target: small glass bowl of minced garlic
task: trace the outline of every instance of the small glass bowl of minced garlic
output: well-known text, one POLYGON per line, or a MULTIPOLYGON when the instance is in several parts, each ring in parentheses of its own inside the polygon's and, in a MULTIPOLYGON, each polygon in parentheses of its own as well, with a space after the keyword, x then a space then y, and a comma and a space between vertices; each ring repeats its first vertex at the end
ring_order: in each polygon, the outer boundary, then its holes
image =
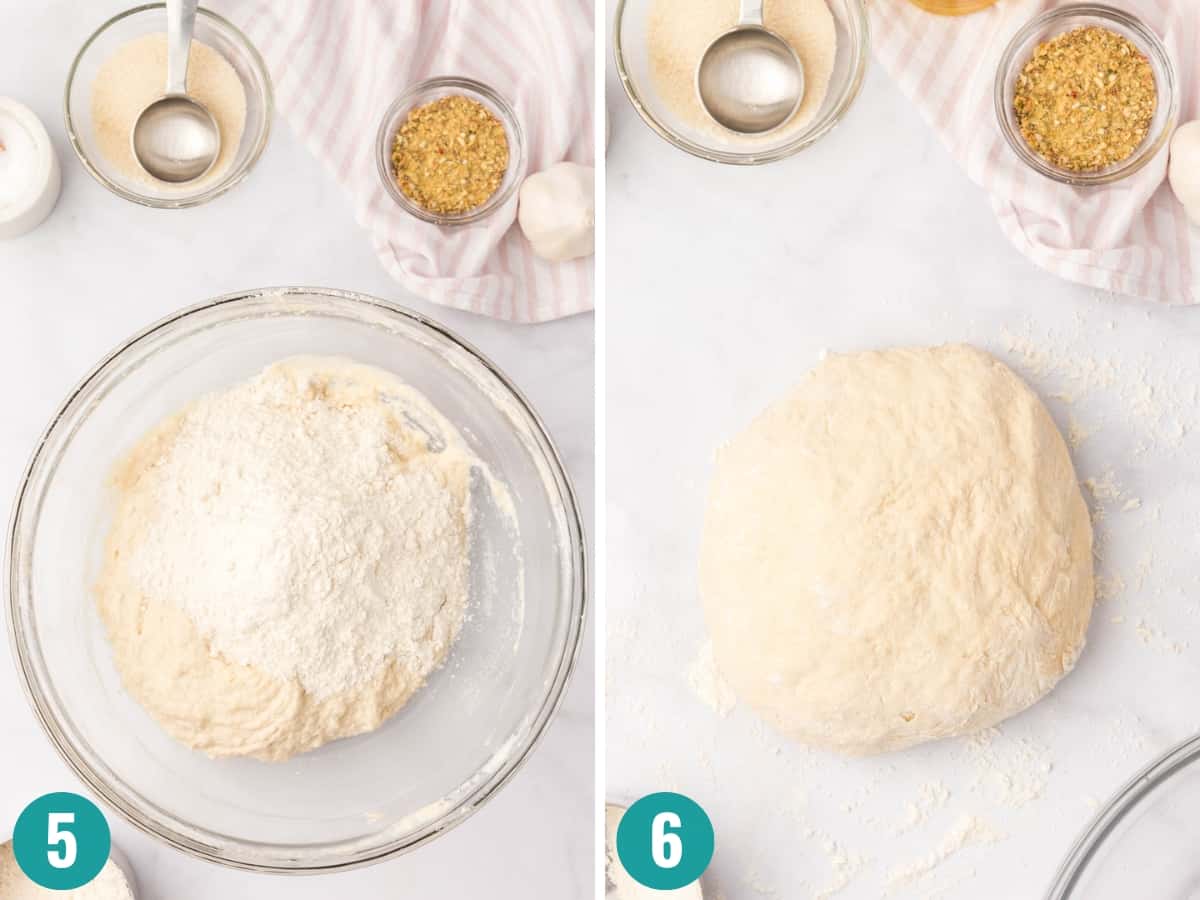
POLYGON ((524 165, 524 136, 510 103, 489 86, 467 78, 443 77, 420 82, 403 93, 385 112, 378 132, 376 146, 377 167, 385 189, 400 207, 423 221, 446 227, 478 222, 506 203, 516 191, 524 165))
POLYGON ((1062 183, 1079 186, 1111 184, 1134 174, 1164 151, 1179 114, 1178 76, 1162 41, 1144 22, 1128 12, 1095 3, 1072 3, 1037 16, 1014 36, 1001 59, 995 82, 995 103, 1000 129, 1012 151, 1034 171, 1062 183))

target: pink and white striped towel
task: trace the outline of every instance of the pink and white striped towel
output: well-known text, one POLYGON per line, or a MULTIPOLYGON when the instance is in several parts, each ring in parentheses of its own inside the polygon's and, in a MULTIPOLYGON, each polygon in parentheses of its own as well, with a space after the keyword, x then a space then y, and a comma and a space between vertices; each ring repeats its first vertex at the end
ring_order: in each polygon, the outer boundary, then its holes
POLYGON ((420 222, 398 208, 379 182, 374 153, 375 136, 385 110, 405 88, 428 77, 456 75, 475 78, 493 87, 513 105, 527 139, 524 176, 566 159, 593 166, 593 9, 591 0, 225 0, 216 6, 247 32, 264 56, 273 79, 278 108, 307 146, 351 195, 358 221, 365 226, 386 269, 406 288, 427 300, 467 311, 520 322, 540 322, 590 310, 593 306, 593 259, 554 264, 535 257, 516 224, 517 197, 478 224, 446 229, 420 222))
MULTIPOLYGON (((1200 228, 1190 225, 1165 179, 1169 154, 1164 150, 1148 167, 1116 186, 1085 189, 1062 186, 1027 169, 1009 150, 997 126, 993 102, 993 82, 999 58, 1012 35, 1037 13, 1064 4, 1042 0, 1004 0, 986 11, 952 19, 923 13, 905 0, 874 0, 872 16, 873 39, 879 61, 936 131, 971 179, 987 190, 1002 230, 1017 248, 1039 266, 1066 279, 1102 289, 1167 303, 1200 303, 1200 228)), ((1182 93, 1181 122, 1200 116, 1200 0, 1121 0, 1116 5, 1140 16, 1162 38, 1178 69, 1182 93)))

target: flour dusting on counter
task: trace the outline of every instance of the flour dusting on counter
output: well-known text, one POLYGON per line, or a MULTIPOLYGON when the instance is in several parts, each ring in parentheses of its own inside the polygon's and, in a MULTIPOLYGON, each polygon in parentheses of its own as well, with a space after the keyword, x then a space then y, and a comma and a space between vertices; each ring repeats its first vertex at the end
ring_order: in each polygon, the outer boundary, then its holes
POLYGON ((714 658, 712 641, 708 640, 702 645, 688 672, 688 680, 697 697, 724 719, 736 707, 737 699, 733 691, 720 672, 714 658))
POLYGON ((890 870, 887 876, 886 885, 889 893, 899 888, 911 885, 934 874, 946 861, 956 854, 969 848, 995 843, 1006 838, 985 822, 973 816, 965 815, 959 819, 934 850, 917 860, 890 870))
MULTIPOLYGON (((1165 334, 1137 308, 1118 304, 1086 317, 1040 309, 1025 320, 974 310, 912 329, 911 340, 976 341, 1026 376, 1071 441, 1073 461, 1094 521, 1097 610, 1088 633, 1089 658, 1037 707, 986 732, 867 762, 841 759, 790 744, 761 721, 740 711, 723 719, 712 705, 693 704, 682 731, 656 708, 705 695, 698 613, 681 629, 676 611, 692 598, 661 605, 663 614, 632 617, 618 609, 611 619, 621 639, 609 656, 637 674, 647 715, 623 720, 630 747, 652 746, 664 761, 646 765, 646 778, 662 778, 705 802, 716 823, 726 822, 712 876, 715 887, 731 898, 893 897, 899 900, 1004 898, 1044 888, 1073 839, 1108 796, 1159 752, 1196 730, 1195 716, 1173 714, 1160 703, 1135 704, 1138 691, 1180 707, 1179 691, 1200 673, 1189 645, 1200 622, 1200 579, 1188 564, 1200 547, 1200 484, 1194 450, 1200 425, 1200 363, 1188 334, 1165 334), (744 809, 771 802, 772 837, 753 827, 763 816, 744 809), (736 798, 720 798, 727 785, 738 784, 736 798), (859 866, 842 866, 838 860, 857 856, 859 866), (1072 765, 1085 752, 1088 766, 1072 765)), ((610 703, 632 710, 638 699, 622 681, 610 680, 610 703)), ((681 472, 675 496, 693 498, 696 471, 681 472)), ((648 595, 638 605, 659 608, 648 595)))
POLYGON ((944 807, 950 799, 950 792, 942 781, 925 782, 920 786, 918 796, 913 800, 907 803, 904 816, 894 830, 895 836, 900 836, 924 824, 933 812, 944 807))

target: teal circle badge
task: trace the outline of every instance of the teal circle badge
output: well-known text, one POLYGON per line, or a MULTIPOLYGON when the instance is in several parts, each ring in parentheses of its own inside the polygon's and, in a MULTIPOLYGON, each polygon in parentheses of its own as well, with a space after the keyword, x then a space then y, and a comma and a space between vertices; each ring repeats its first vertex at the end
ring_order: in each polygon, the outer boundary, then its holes
POLYGON ((712 823, 703 809, 691 799, 681 794, 663 792, 648 795, 640 799, 627 810, 618 826, 616 843, 619 860, 630 876, 643 886, 656 890, 676 890, 697 881, 707 868, 714 854, 715 838, 712 823))
POLYGON ((55 891, 75 890, 91 882, 107 864, 111 847, 111 833, 105 817, 91 801, 75 793, 60 792, 45 795, 31 802, 18 817, 13 833, 13 854, 23 873, 38 886, 55 891))

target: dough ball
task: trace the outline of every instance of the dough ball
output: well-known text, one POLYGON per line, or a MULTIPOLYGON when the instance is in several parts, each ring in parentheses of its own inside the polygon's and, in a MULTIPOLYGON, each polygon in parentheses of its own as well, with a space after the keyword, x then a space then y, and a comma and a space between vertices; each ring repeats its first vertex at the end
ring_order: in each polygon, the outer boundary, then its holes
POLYGON ((786 736, 810 745, 851 754, 880 753, 989 727, 1040 700, 1073 666, 1083 646, 1094 597, 1091 524, 1065 443, 1041 401, 1009 368, 981 351, 962 345, 832 356, 719 452, 708 502, 701 558, 701 593, 718 665, 739 696, 786 736))

